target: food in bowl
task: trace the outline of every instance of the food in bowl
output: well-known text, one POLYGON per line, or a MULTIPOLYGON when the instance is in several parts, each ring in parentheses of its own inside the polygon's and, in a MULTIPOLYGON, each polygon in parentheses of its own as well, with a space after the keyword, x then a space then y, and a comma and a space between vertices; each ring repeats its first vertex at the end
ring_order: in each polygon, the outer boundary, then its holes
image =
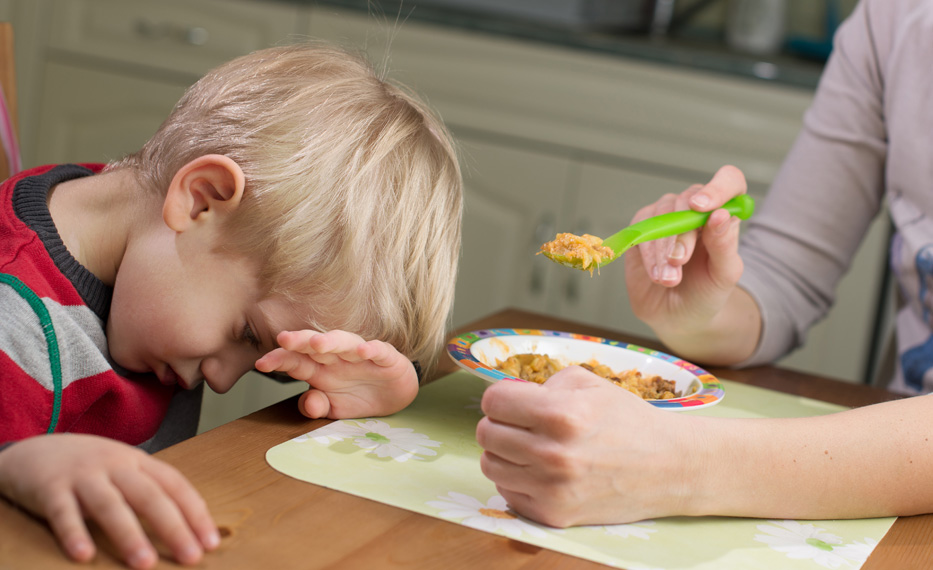
MULTIPOLYGON (((592 361, 578 364, 582 367, 645 399, 659 400, 677 398, 681 396, 675 389, 675 382, 656 375, 652 376, 644 375, 635 368, 617 374, 607 366, 593 360, 592 361)), ((512 355, 504 360, 497 360, 495 368, 512 376, 536 383, 543 383, 553 374, 566 366, 546 354, 522 353, 512 355)))

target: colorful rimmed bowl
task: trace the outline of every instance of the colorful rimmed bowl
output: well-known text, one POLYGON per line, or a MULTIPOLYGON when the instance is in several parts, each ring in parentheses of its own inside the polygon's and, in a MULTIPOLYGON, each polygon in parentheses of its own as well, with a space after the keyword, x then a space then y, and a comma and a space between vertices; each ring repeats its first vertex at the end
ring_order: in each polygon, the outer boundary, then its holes
POLYGON ((528 353, 545 354, 565 365, 588 362, 594 360, 620 372, 634 368, 646 375, 657 375, 675 382, 677 391, 685 395, 679 398, 646 401, 660 408, 671 410, 697 409, 714 405, 724 397, 721 381, 694 364, 664 353, 619 341, 567 332, 531 329, 490 329, 470 332, 452 338, 447 345, 448 354, 458 365, 489 382, 495 382, 505 378, 521 380, 495 369, 497 362, 516 354, 528 353))

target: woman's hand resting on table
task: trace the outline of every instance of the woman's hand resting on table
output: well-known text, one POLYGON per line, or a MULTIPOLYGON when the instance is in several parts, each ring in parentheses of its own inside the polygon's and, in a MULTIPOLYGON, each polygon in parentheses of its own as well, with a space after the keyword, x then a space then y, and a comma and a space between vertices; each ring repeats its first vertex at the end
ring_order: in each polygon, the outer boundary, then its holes
POLYGON ((524 516, 552 526, 561 527, 584 524, 615 524, 688 512, 683 500, 691 492, 687 482, 694 480, 683 469, 700 467, 689 459, 695 446, 691 443, 692 431, 683 426, 682 416, 656 409, 637 396, 580 367, 564 368, 542 385, 522 382, 500 381, 487 388, 481 401, 485 416, 477 426, 477 440, 484 450, 481 460, 482 471, 492 481, 511 507, 524 516))
POLYGON ((153 567, 158 560, 158 555, 140 521, 145 522, 150 532, 169 548, 176 560, 183 564, 197 564, 206 550, 212 550, 219 545, 220 537, 205 503, 193 486, 173 467, 132 446, 97 436, 73 434, 54 434, 34 437, 17 442, 0 452, 0 493, 23 508, 46 520, 68 556, 81 563, 93 559, 96 549, 84 519, 93 520, 114 545, 119 555, 132 568, 143 569, 153 567))
POLYGON ((727 365, 743 360, 752 353, 757 343, 760 326, 760 314, 754 300, 737 285, 743 271, 743 262, 738 252, 739 219, 718 208, 730 199, 747 191, 744 175, 735 167, 723 166, 706 185, 694 185, 678 195, 666 195, 656 202, 639 210, 632 222, 669 212, 690 209, 712 213, 703 229, 644 243, 625 255, 626 279, 629 301, 636 316, 651 327, 662 341, 677 355, 703 363, 727 365))
POLYGON ((280 347, 268 353, 256 361, 256 369, 262 372, 281 372, 309 384, 311 388, 300 397, 299 406, 302 413, 311 418, 327 417, 334 419, 389 415, 402 409, 412 402, 418 391, 418 379, 413 364, 391 345, 381 341, 367 341, 355 334, 338 330, 323 333, 306 330, 302 331, 283 331, 276 337, 280 347))

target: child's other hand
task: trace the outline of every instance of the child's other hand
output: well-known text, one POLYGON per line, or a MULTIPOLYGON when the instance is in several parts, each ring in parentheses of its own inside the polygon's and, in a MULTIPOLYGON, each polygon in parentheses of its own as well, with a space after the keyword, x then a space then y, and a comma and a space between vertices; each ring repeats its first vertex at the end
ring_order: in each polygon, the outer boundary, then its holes
POLYGON ((334 330, 324 333, 305 330, 301 331, 283 331, 276 337, 280 347, 268 353, 256 362, 256 369, 262 372, 283 372, 296 379, 307 382, 311 387, 300 399, 299 407, 303 414, 312 418, 328 417, 333 419, 388 415, 402 409, 412 402, 418 391, 417 375, 411 362, 389 344, 381 341, 366 341, 357 335, 346 331, 334 330))
POLYGON ((0 453, 0 493, 29 511, 47 520, 63 549, 74 560, 85 563, 94 557, 96 549, 84 519, 93 520, 109 538, 122 558, 133 568, 144 569, 153 567, 158 562, 158 554, 139 521, 144 521, 153 534, 169 548, 178 562, 190 565, 200 562, 204 550, 212 550, 220 543, 219 534, 205 503, 193 486, 174 468, 129 445, 97 436, 73 434, 56 434, 35 437, 17 442, 0 453))
POLYGON ((558 372, 544 383, 498 382, 486 388, 481 407, 486 415, 477 425, 477 442, 486 450, 481 457, 481 468, 511 507, 524 516, 552 526, 561 527, 583 524, 618 524, 684 512, 683 495, 690 482, 684 478, 683 461, 689 457, 690 430, 680 424, 684 419, 676 414, 659 410, 633 394, 580 367, 573 366, 558 372))

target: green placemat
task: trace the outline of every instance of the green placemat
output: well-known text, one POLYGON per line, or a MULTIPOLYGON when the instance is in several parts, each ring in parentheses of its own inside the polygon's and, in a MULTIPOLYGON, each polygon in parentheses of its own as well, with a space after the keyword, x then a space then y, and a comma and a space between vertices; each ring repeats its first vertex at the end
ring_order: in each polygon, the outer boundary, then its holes
MULTIPOLYGON (((481 450, 475 440, 475 427, 482 414, 478 406, 486 382, 466 372, 456 372, 424 387, 415 402, 402 412, 386 418, 338 421, 271 448, 265 456, 271 467, 294 478, 608 565, 632 570, 663 569, 717 570, 859 568, 896 519, 892 518, 830 521, 767 520, 720 517, 677 517, 619 525, 588 526, 559 530, 513 516, 491 482, 482 475, 479 465, 481 450)), ((679 412, 724 417, 792 417, 824 414, 844 409, 839 406, 723 380, 726 395, 720 404, 703 410, 679 412)))

